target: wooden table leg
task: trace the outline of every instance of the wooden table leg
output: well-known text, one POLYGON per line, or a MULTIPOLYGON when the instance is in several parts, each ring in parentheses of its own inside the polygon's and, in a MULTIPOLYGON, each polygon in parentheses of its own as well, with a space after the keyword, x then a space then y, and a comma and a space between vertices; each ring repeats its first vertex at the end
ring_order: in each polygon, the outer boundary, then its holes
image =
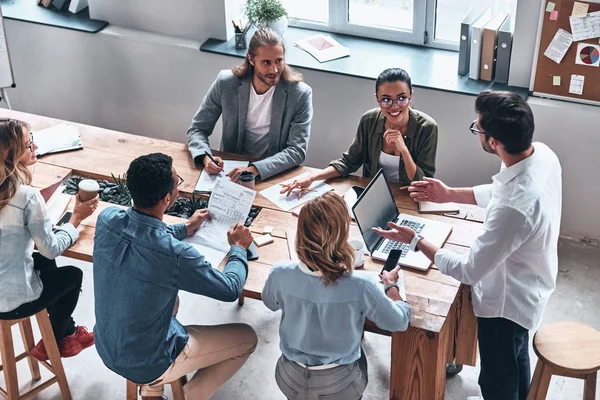
POLYGON ((243 306, 244 305, 245 297, 243 294, 238 298, 238 304, 239 306, 243 306))
POLYGON ((432 400, 444 399, 445 389, 447 353, 448 341, 451 337, 450 332, 444 327, 440 333, 410 327, 406 332, 397 332, 392 334, 391 368, 390 385, 390 400, 413 400, 417 399, 432 400))
POLYGON ((584 400, 593 400, 595 399, 596 389, 597 375, 597 371, 596 373, 587 374, 585 377, 584 390, 584 400))
POLYGON ((463 284, 461 284, 458 295, 457 302, 457 310, 455 334, 454 340, 455 344, 455 363, 460 364, 474 366, 476 365, 477 357, 477 320, 474 314, 471 297, 471 287, 463 284))

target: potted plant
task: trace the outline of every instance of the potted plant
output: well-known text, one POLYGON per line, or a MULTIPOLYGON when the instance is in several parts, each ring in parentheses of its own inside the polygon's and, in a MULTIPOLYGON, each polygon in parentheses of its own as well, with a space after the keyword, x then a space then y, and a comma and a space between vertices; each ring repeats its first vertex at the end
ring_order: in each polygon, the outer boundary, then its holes
POLYGON ((276 31, 279 35, 283 36, 286 32, 288 23, 287 12, 281 0, 247 0, 243 10, 249 23, 257 27, 267 27, 276 31))

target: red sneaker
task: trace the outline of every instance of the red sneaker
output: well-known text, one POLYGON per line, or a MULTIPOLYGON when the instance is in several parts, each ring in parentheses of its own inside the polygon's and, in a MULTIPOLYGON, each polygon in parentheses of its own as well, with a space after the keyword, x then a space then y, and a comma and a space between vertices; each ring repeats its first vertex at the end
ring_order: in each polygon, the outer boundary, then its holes
POLYGON ((93 332, 88 332, 86 327, 78 326, 73 334, 65 337, 61 339, 58 345, 61 357, 71 357, 76 355, 86 348, 92 346, 94 343, 94 336, 93 332))
POLYGON ((46 351, 43 341, 44 340, 40 340, 30 352, 31 355, 35 358, 40 361, 47 361, 49 358, 46 351))

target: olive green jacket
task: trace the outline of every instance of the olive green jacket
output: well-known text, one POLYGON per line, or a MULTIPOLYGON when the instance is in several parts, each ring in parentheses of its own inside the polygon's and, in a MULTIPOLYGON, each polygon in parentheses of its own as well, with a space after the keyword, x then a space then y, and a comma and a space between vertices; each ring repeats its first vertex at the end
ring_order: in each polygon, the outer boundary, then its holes
MULTIPOLYGON (((334 167, 343 176, 347 176, 351 173, 357 171, 362 165, 364 177, 374 177, 379 168, 378 162, 382 147, 383 135, 385 131, 385 118, 380 109, 376 108, 365 113, 361 118, 355 138, 348 151, 344 152, 340 159, 332 161, 329 165, 334 167)), ((413 180, 422 180, 424 176, 434 177, 438 134, 438 126, 434 119, 420 111, 410 108, 408 126, 404 140, 409 151, 417 167, 413 180)), ((411 181, 406 174, 402 157, 400 157, 399 168, 399 185, 408 185, 411 181)))

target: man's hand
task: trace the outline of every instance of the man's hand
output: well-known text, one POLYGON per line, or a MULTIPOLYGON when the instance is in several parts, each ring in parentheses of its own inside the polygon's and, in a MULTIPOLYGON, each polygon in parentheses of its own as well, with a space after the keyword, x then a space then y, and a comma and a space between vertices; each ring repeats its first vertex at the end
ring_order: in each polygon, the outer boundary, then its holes
POLYGON ((204 221, 210 219, 211 215, 207 209, 203 209, 197 210, 195 212, 185 223, 186 228, 188 237, 192 236, 200 227, 204 221))
POLYGON ((230 228, 227 234, 228 240, 230 246, 238 246, 243 248, 247 250, 251 244, 253 240, 250 230, 241 223, 237 223, 230 228))
POLYGON ((392 284, 397 282, 399 278, 399 272, 401 268, 399 264, 394 269, 390 271, 386 271, 384 270, 379 276, 383 283, 386 284, 392 284))
POLYGON ((389 129, 385 131, 384 136, 385 143, 391 144, 395 147, 398 152, 403 153, 408 150, 405 144, 402 133, 398 130, 393 129, 389 129))
POLYGON ((246 171, 251 172, 254 176, 258 176, 260 174, 259 173, 255 166, 250 166, 248 167, 237 167, 230 171, 226 176, 228 176, 232 181, 237 182, 239 181, 239 178, 242 173, 246 171))
POLYGON ((208 156, 204 156, 203 161, 204 168, 209 175, 214 175, 219 173, 223 170, 224 164, 223 160, 219 157, 213 157, 218 163, 219 165, 215 164, 208 156))
POLYGON ((413 200, 417 202, 425 201, 429 201, 437 203, 444 203, 452 201, 451 198, 451 189, 440 180, 427 177, 425 177, 423 181, 418 181, 412 182, 410 187, 408 189, 413 200))
POLYGON ((415 231, 407 227, 400 226, 392 222, 388 222, 387 225, 392 230, 385 230, 381 228, 372 228, 372 230, 381 236, 388 239, 403 243, 411 243, 416 234, 415 231))
MULTIPOLYGON (((284 187, 280 192, 280 194, 286 194, 287 198, 295 190, 305 188, 303 189, 309 188, 314 181, 313 175, 309 175, 303 178, 295 180, 289 185, 284 187)), ((304 191, 300 191, 298 194, 300 197, 304 191)))

